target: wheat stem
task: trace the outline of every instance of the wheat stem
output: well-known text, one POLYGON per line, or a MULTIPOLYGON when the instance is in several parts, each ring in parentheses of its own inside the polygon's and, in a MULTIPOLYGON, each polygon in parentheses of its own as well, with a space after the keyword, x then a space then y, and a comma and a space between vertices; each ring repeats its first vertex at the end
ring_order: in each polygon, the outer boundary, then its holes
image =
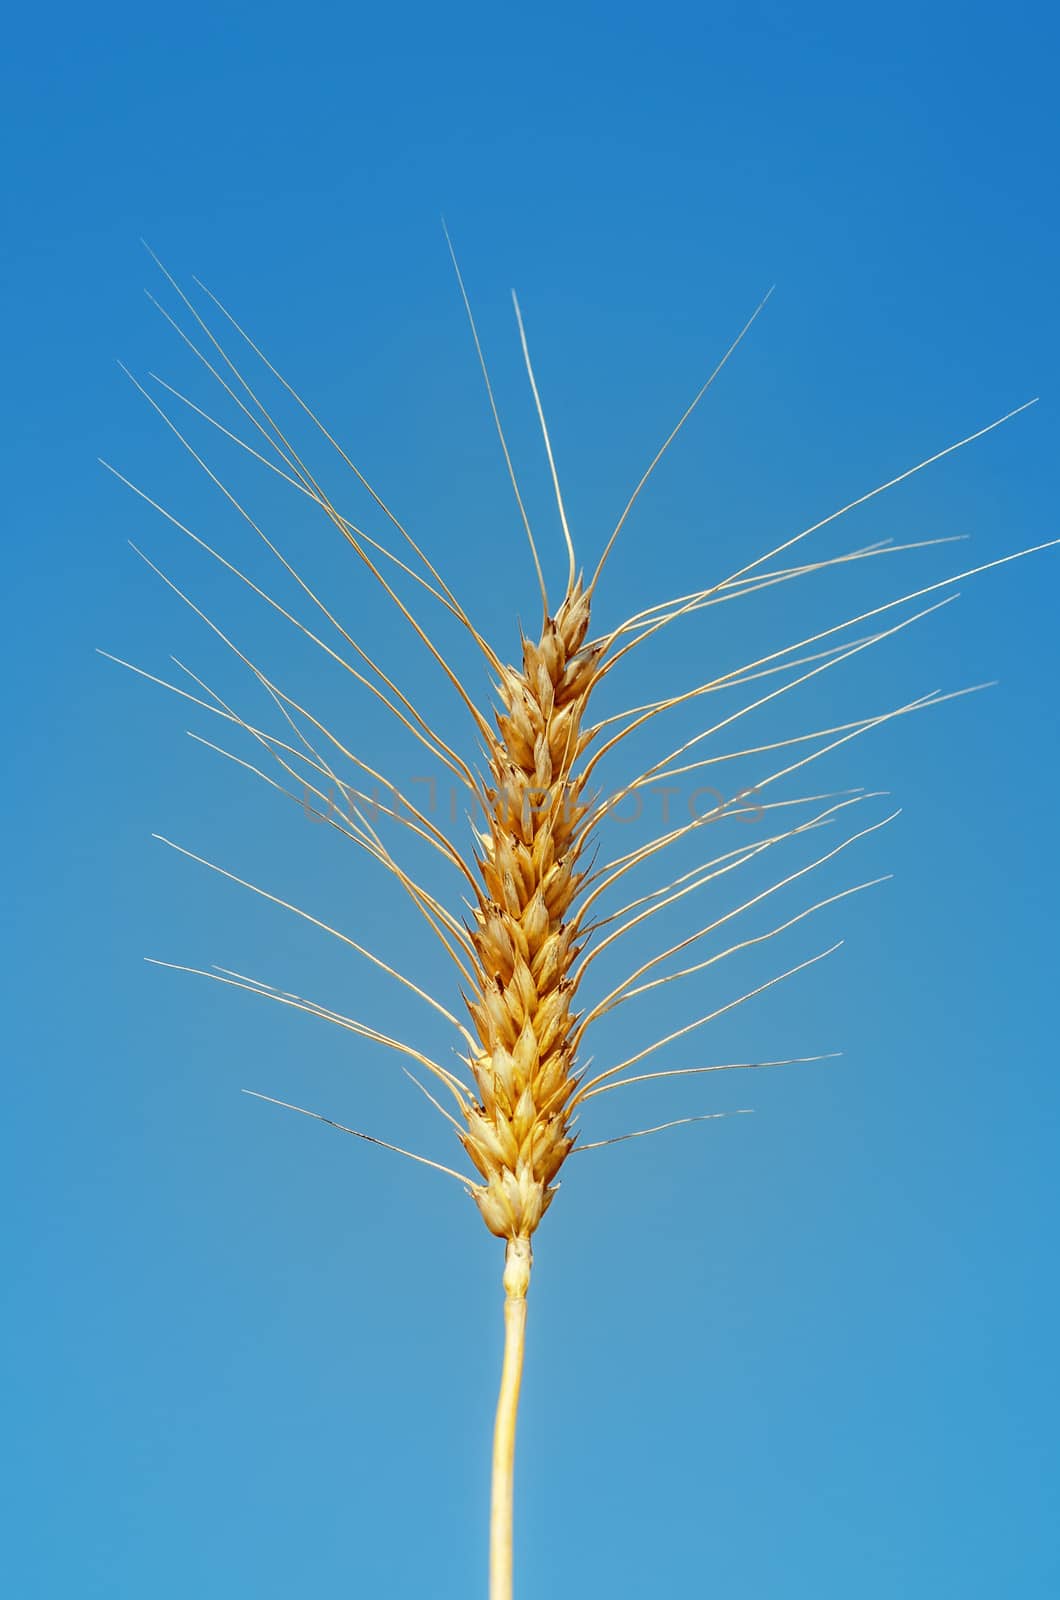
POLYGON ((525 1347, 526 1297, 532 1261, 529 1239, 516 1237, 508 1241, 504 1275, 505 1299, 504 1311, 505 1337, 502 1371, 494 1431, 490 1531, 489 1600, 513 1600, 513 1495, 516 1425, 525 1347))

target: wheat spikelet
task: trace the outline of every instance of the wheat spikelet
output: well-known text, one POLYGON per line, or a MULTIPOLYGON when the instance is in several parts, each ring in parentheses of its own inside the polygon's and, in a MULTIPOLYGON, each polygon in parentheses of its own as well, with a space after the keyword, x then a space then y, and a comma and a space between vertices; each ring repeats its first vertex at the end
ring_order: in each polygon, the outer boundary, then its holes
MULTIPOLYGON (((661 459, 762 309, 757 308, 664 441, 635 487, 588 583, 580 573, 522 320, 516 305, 520 339, 543 437, 568 563, 562 601, 550 608, 543 568, 512 464, 459 267, 457 277, 541 593, 543 617, 538 641, 522 636, 519 666, 505 664, 422 549, 305 404, 208 289, 209 300, 338 453, 404 543, 402 556, 342 514, 190 299, 165 272, 207 348, 163 312, 251 430, 251 442, 161 379, 163 390, 317 506, 444 675, 472 720, 489 773, 481 780, 467 757, 445 741, 415 701, 361 646, 229 489, 144 384, 135 385, 320 616, 319 633, 121 473, 115 475, 368 693, 460 784, 474 807, 477 850, 463 852, 431 817, 272 678, 147 557, 142 558, 242 664, 283 721, 279 733, 257 726, 187 667, 181 684, 132 667, 252 741, 256 762, 196 734, 198 741, 325 822, 390 875, 440 942, 456 970, 472 1027, 407 974, 338 928, 178 844, 172 848, 333 936, 428 1005, 458 1032, 465 1072, 455 1072, 410 1043, 338 1010, 226 968, 160 962, 324 1020, 425 1070, 450 1108, 413 1078, 456 1133, 475 1176, 282 1100, 279 1104, 431 1168, 465 1186, 491 1233, 505 1241, 505 1349, 494 1437, 490 1546, 490 1600, 511 1599, 513 1463, 533 1240, 570 1156, 616 1143, 619 1139, 578 1140, 574 1118, 600 1095, 656 1080, 825 1059, 809 1056, 633 1071, 642 1061, 830 954, 836 943, 707 1011, 587 1079, 581 1065, 586 1032, 602 1016, 663 984, 680 983, 734 954, 774 939, 818 911, 883 880, 854 884, 704 958, 675 965, 684 952, 891 820, 861 826, 797 870, 783 870, 763 889, 650 957, 578 1012, 579 991, 594 962, 632 931, 686 897, 716 888, 741 867, 843 821, 849 809, 878 797, 851 790, 775 798, 771 787, 879 726, 968 692, 929 693, 874 714, 700 757, 697 748, 754 711, 819 679, 948 603, 948 595, 851 640, 848 632, 1013 556, 906 593, 680 692, 590 723, 587 713, 595 687, 659 631, 703 610, 844 565, 926 548, 943 540, 870 545, 833 558, 776 568, 770 562, 829 523, 994 427, 996 422, 935 453, 708 587, 648 606, 597 637, 590 636, 591 611, 600 575, 630 512, 661 459), (770 824, 765 837, 723 852, 614 908, 607 899, 625 877, 690 838, 712 817, 697 817, 597 866, 588 849, 620 802, 670 778, 760 755, 781 764, 755 783, 755 808, 770 824), (603 802, 591 786, 600 763, 630 735, 682 705, 753 686, 750 699, 621 782, 603 802), (491 720, 394 584, 406 579, 466 631, 492 674, 498 703, 491 720), (400 860, 380 818, 396 833, 426 847, 457 873, 470 898, 466 922, 400 860), (384 781, 392 800, 369 815, 368 786, 384 781)), ((720 1114, 694 1114, 618 1136, 635 1139, 720 1114)))

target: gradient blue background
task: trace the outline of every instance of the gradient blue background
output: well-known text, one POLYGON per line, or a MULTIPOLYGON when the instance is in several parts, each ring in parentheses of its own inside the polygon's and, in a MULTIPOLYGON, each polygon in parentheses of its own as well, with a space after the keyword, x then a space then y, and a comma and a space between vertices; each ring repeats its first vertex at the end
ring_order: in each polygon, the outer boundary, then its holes
MULTIPOLYGON (((281 1008, 142 965, 143 955, 246 970, 444 1050, 432 1020, 338 945, 149 840, 155 829, 311 908, 454 996, 449 972, 369 862, 182 735, 211 721, 96 657, 98 644, 165 674, 170 650, 258 714, 259 699, 202 626, 125 547, 134 538, 269 667, 406 779, 423 768, 394 731, 95 463, 104 455, 233 557, 266 574, 247 534, 112 364, 115 357, 210 395, 140 289, 164 287, 137 240, 226 296, 424 542, 505 651, 535 596, 437 220, 446 211, 474 297, 528 496, 559 582, 559 543, 506 296, 520 288, 580 548, 592 558, 653 448, 768 284, 779 291, 631 520, 600 599, 600 623, 728 571, 913 462, 1041 391, 1038 408, 819 536, 822 557, 880 538, 969 534, 973 540, 706 613, 648 650, 610 704, 698 681, 876 600, 1057 534, 1056 10, 1032 6, 656 6, 328 8, 312 4, 37 10, 8 22, 3 77, 7 775, 4 1533, 0 1583, 13 1600, 483 1594, 488 1435, 499 1363, 499 1248, 450 1182, 238 1094, 249 1085, 456 1160, 451 1136, 383 1053, 281 1008)), ((518 1473, 519 1596, 703 1594, 753 1600, 1056 1596, 1056 783, 1056 552, 969 582, 958 604, 753 725, 765 738, 997 676, 1001 687, 845 746, 802 787, 886 786, 905 808, 899 822, 841 860, 828 888, 894 869, 895 880, 599 1033, 600 1064, 844 935, 842 952, 673 1053, 667 1064, 844 1049, 841 1063, 645 1086, 599 1102, 598 1136, 689 1112, 753 1105, 758 1113, 585 1155, 539 1235, 518 1473)), ((466 740, 458 708, 306 505, 222 450, 216 459, 379 655, 416 680, 435 725, 466 740)), ((312 442, 337 496, 378 535, 383 520, 312 442)))

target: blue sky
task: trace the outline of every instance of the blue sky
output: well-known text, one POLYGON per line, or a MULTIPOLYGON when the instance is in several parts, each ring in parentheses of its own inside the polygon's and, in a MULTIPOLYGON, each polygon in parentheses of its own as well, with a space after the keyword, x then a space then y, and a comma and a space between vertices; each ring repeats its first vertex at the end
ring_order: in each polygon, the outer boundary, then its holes
MULTIPOLYGON (((684 688, 947 575, 1057 536, 1056 14, 1043 6, 825 7, 328 8, 314 4, 28 11, 9 24, 4 65, 8 702, 7 1128, 5 1591, 22 1600, 482 1594, 489 1430, 500 1354, 500 1251, 454 1183, 239 1094, 252 1087, 460 1164, 452 1136, 381 1051, 285 1008, 149 966, 143 956, 247 972, 440 1050, 451 1041, 348 948, 151 840, 154 831, 332 922, 457 1002, 450 973, 369 861, 184 732, 218 739, 216 719, 98 658, 99 646, 168 678, 173 654, 250 717, 270 714, 239 662, 127 547, 131 539, 253 657, 401 782, 426 776, 417 754, 369 700, 96 463, 101 456, 262 583, 280 581, 242 522, 114 364, 117 358, 187 421, 149 372, 211 408, 211 382, 140 291, 180 308, 139 238, 189 287, 198 274, 238 315, 403 518, 504 653, 535 619, 535 590, 438 221, 451 225, 553 586, 563 555, 510 308, 520 293, 580 555, 593 562, 650 455, 769 285, 777 292, 630 517, 600 590, 599 624, 723 577, 882 482, 1039 394, 1035 408, 807 540, 808 560, 889 540, 968 539, 824 573, 681 621, 614 676, 607 711, 684 688)), ((858 828, 901 805, 900 818, 746 921, 755 934, 825 894, 890 871, 895 877, 601 1026, 594 1046, 601 1067, 843 938, 837 953, 668 1052, 666 1066, 845 1052, 831 1063, 657 1083, 600 1102, 591 1138, 715 1109, 755 1112, 585 1154, 538 1235, 517 1485, 519 1596, 709 1594, 751 1599, 1054 1596, 1060 1584, 1055 1528, 1055 1036, 1057 552, 961 583, 961 600, 736 725, 766 742, 997 678, 997 687, 858 737, 792 780, 791 796, 864 787, 892 796, 855 807, 858 828)), ((304 501, 191 416, 189 435, 374 655, 415 685, 432 726, 472 748, 459 706, 304 501)), ((284 413, 337 497, 378 538, 388 525, 290 403, 284 413)), ((686 708, 669 742, 708 724, 686 708)), ((480 691, 485 676, 441 630, 480 691)))

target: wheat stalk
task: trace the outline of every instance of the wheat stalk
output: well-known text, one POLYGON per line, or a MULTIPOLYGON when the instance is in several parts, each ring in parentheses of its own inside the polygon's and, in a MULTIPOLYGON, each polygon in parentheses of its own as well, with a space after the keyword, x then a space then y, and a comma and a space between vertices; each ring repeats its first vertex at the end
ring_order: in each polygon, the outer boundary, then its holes
POLYGON ((417 1076, 414 1080, 455 1131, 475 1176, 271 1096, 256 1095, 430 1167, 466 1187, 490 1232, 505 1241, 503 1366, 494 1432, 489 1571, 490 1600, 512 1597, 513 1466, 534 1236, 556 1193, 558 1173, 570 1156, 720 1115, 691 1115, 608 1139, 578 1142, 577 1113, 601 1094, 659 1079, 825 1059, 815 1056, 634 1071, 645 1059, 831 953, 832 945, 587 1078, 585 1035, 598 1019, 649 990, 700 974, 734 953, 771 940, 819 910, 883 880, 852 884, 755 935, 687 965, 674 965, 683 953, 892 819, 869 823, 677 942, 666 944, 579 1012, 574 1008, 592 964, 641 924, 761 856, 834 824, 871 796, 858 792, 761 799, 763 792, 861 734, 954 697, 934 692, 861 719, 701 757, 698 748, 753 712, 899 633, 953 597, 910 611, 911 604, 999 561, 909 592, 680 693, 591 722, 593 692, 621 662, 662 629, 704 609, 837 567, 917 550, 942 541, 873 545, 829 559, 776 567, 777 558, 839 517, 1014 416, 1015 411, 919 462, 711 586, 646 608, 599 635, 589 633, 594 598, 606 561, 653 472, 763 308, 757 308, 661 445, 634 489, 588 583, 580 571, 523 323, 516 303, 519 337, 542 434, 567 560, 564 594, 554 608, 505 437, 467 294, 454 254, 453 263, 540 591, 542 619, 538 640, 521 637, 519 665, 508 665, 479 630, 425 553, 329 433, 208 289, 209 302, 336 450, 405 545, 404 557, 342 515, 191 300, 161 268, 197 332, 158 307, 233 404, 251 441, 157 377, 154 384, 319 507, 443 673, 471 718, 487 768, 483 778, 359 644, 219 477, 146 385, 132 381, 298 588, 331 643, 116 469, 110 470, 374 697, 463 787, 475 819, 475 848, 466 852, 388 780, 387 825, 436 853, 459 876, 468 910, 462 919, 403 866, 369 814, 367 785, 384 777, 275 682, 152 562, 142 558, 243 664, 282 718, 282 736, 249 722, 189 668, 184 685, 132 668, 248 736, 268 770, 197 734, 200 742, 322 818, 390 873, 442 944, 460 979, 471 1027, 406 974, 337 928, 171 841, 162 842, 341 940, 440 1014, 461 1041, 459 1072, 364 1022, 232 970, 162 963, 306 1012, 396 1053, 433 1078, 449 1110, 417 1076), (771 820, 767 837, 724 852, 611 910, 607 899, 628 874, 693 836, 709 817, 694 819, 598 866, 590 854, 604 824, 622 801, 666 780, 719 763, 782 752, 779 766, 755 784, 756 807, 771 820), (591 787, 601 763, 630 735, 680 706, 753 684, 751 699, 624 780, 604 799, 591 787), (396 586, 400 579, 414 584, 467 632, 494 678, 498 706, 483 710, 396 586), (799 820, 772 831, 772 814, 793 807, 799 820), (852 639, 849 631, 867 622, 874 630, 852 639), (336 785, 349 806, 332 805, 336 785), (875 623, 902 606, 898 620, 875 623))

